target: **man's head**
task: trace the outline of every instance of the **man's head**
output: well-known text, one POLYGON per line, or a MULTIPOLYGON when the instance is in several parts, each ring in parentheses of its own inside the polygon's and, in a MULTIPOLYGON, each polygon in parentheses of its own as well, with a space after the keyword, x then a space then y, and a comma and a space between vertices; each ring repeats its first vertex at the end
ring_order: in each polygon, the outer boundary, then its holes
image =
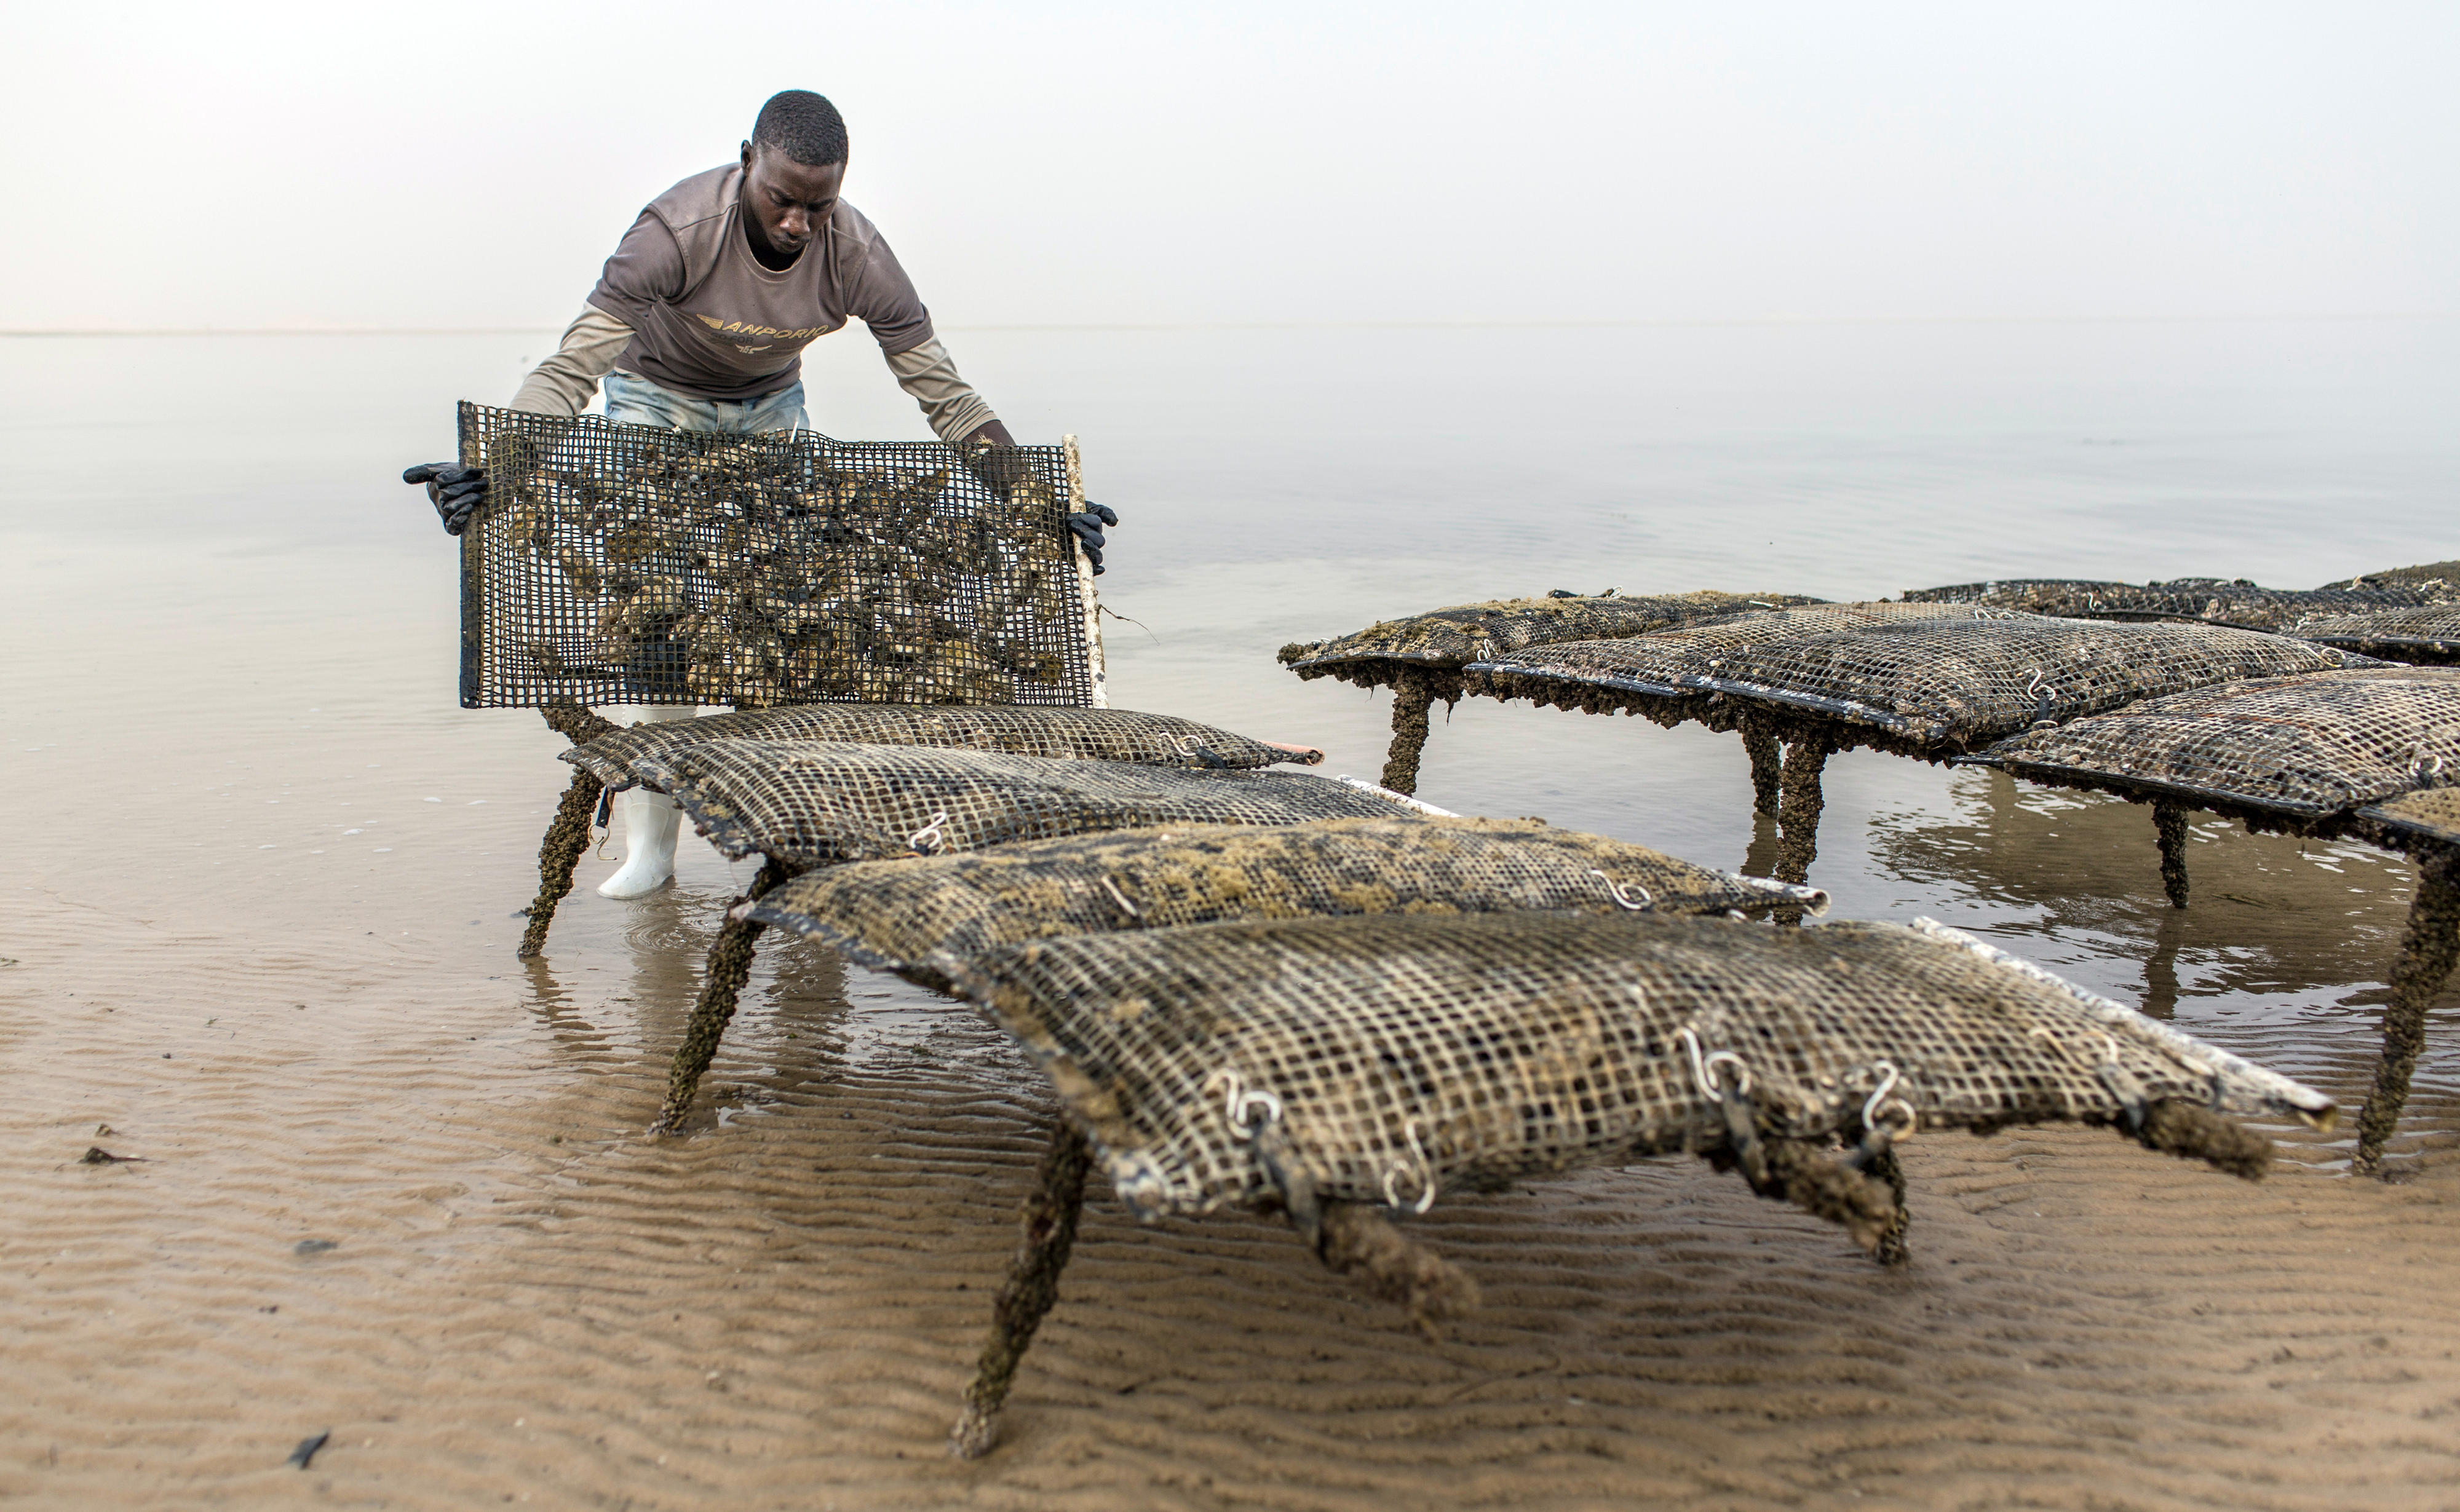
POLYGON ((841 116, 825 96, 797 90, 777 93, 760 110, 752 137, 741 144, 741 159, 745 174, 741 194, 747 231, 757 248, 786 260, 796 256, 825 226, 838 198, 848 154, 847 136, 841 116))

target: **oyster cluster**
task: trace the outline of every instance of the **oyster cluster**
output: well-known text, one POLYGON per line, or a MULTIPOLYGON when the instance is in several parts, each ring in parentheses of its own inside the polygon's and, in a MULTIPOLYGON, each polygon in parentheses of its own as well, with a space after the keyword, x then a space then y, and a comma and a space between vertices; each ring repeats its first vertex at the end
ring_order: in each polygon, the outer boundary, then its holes
POLYGON ((557 572, 587 619, 582 634, 533 639, 529 651, 547 675, 621 675, 635 693, 749 707, 836 699, 886 704, 1004 704, 1033 701, 1027 686, 1064 682, 1070 662, 1054 649, 1081 635, 1056 490, 1030 476, 988 486, 949 460, 933 469, 837 469, 816 450, 759 437, 710 447, 705 438, 626 448, 631 455, 596 467, 564 467, 532 437, 499 433, 490 452, 491 489, 509 500, 499 518, 511 544, 557 572))

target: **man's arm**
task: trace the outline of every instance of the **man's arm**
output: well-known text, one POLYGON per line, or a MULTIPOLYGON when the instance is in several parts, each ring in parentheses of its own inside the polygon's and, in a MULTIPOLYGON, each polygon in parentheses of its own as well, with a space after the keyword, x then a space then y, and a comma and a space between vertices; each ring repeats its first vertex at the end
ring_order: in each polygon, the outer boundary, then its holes
POLYGON ((965 445, 979 439, 1005 447, 1015 444, 986 401, 960 377, 948 353, 935 336, 908 350, 886 354, 886 362, 901 387, 917 400, 936 435, 951 445, 965 445))
POLYGON ((563 333, 558 351, 538 366, 523 381, 510 406, 513 410, 562 415, 579 415, 594 395, 600 379, 611 369, 634 334, 629 326, 595 306, 587 306, 563 333))

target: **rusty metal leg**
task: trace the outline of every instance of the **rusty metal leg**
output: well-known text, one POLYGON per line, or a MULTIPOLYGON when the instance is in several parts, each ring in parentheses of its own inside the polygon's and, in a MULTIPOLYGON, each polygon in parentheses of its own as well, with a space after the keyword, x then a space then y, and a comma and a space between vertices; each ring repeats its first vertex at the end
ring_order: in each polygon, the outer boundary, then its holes
MULTIPOLYGON (((676 1132, 691 1108, 699 1080, 712 1061, 724 1033, 734 1013, 753 957, 757 937, 766 926, 754 921, 730 917, 710 949, 702 988, 672 1062, 667 1098, 649 1130, 653 1135, 676 1132)), ((767 860, 747 897, 733 900, 737 904, 756 898, 786 880, 789 873, 777 861, 767 860)))
POLYGON ((1035 1187, 1022 1207, 1020 1243, 994 1304, 992 1325, 980 1355, 975 1378, 965 1393, 961 1415, 950 1436, 950 1452, 959 1459, 977 1459, 998 1440, 998 1418, 1019 1366, 1040 1323, 1056 1302, 1059 1278, 1070 1258, 1076 1234, 1092 1156, 1089 1144, 1062 1114, 1054 1118, 1051 1142, 1041 1166, 1035 1187))
POLYGON ((542 838, 540 852, 540 887, 527 914, 529 918, 516 956, 529 959, 540 955, 559 903, 571 890, 578 861, 587 845, 593 810, 600 798, 602 784, 586 770, 577 769, 542 838))
POLYGON ((1429 733, 1429 712, 1434 696, 1430 681, 1422 672, 1402 672, 1393 687, 1392 736, 1381 786, 1402 794, 1415 794, 1421 754, 1429 733))
POLYGON ((2186 847, 2189 833, 2186 810, 2174 805, 2154 804, 2153 813, 2160 852, 2160 872, 2166 895, 2171 907, 2183 910, 2189 906, 2189 877, 2186 862, 2186 847))
POLYGON ((2356 1168, 2365 1174, 2381 1174, 2383 1152, 2396 1127, 2423 1045, 2426 1012, 2460 958, 2460 852, 2447 851, 2419 861, 2416 892, 2384 1016, 2385 1045, 2374 1087, 2361 1113, 2356 1168))

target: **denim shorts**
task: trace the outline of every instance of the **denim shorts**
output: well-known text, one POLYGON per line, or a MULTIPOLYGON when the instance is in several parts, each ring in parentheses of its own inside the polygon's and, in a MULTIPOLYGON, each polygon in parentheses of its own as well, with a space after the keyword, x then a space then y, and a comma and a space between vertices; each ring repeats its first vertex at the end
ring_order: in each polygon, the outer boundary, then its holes
POLYGON ((749 400, 703 399, 673 392, 639 375, 610 370, 603 379, 607 418, 612 422, 694 431, 739 434, 808 429, 804 388, 799 381, 777 392, 749 400))

